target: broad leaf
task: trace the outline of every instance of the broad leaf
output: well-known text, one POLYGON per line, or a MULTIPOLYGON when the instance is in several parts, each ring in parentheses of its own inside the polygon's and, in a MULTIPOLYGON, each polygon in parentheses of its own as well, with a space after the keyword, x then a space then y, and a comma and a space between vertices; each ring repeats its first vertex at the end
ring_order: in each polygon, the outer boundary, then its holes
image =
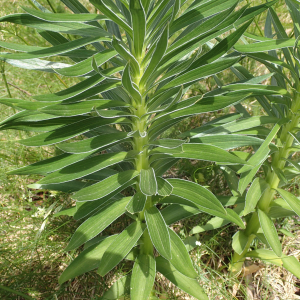
POLYGON ((282 254, 282 247, 274 224, 270 218, 268 217, 266 213, 259 209, 258 210, 259 221, 265 236, 269 244, 279 258, 282 254))
POLYGON ((68 280, 80 275, 91 270, 98 268, 103 255, 111 243, 116 239, 117 235, 113 235, 108 237, 102 237, 99 243, 95 244, 88 248, 78 255, 64 271, 59 279, 59 284, 61 284, 68 280))
POLYGON ((156 274, 156 262, 154 256, 150 254, 140 254, 136 259, 134 265, 132 273, 131 282, 131 299, 136 300, 147 300, 152 290, 156 274))
POLYGON ((157 206, 154 206, 150 208, 145 210, 145 217, 147 226, 151 240, 156 249, 161 255, 167 259, 171 259, 171 247, 170 236, 167 225, 166 224, 160 212, 156 207, 157 206))
POLYGON ((106 274, 122 260, 129 252, 134 246, 138 240, 141 236, 143 232, 142 224, 139 222, 134 222, 126 228, 123 232, 118 235, 106 250, 101 261, 99 267, 98 272, 102 277, 106 274))
POLYGON ((125 208, 127 204, 131 197, 129 197, 106 204, 98 213, 95 214, 78 227, 71 239, 66 249, 66 252, 70 250, 75 249, 94 237, 100 233, 116 219, 120 216, 125 212, 125 208))
POLYGON ((111 176, 95 184, 85 188, 76 193, 73 197, 78 201, 90 201, 98 199, 103 197, 124 186, 133 179, 138 176, 138 172, 134 170, 127 170, 111 176))
POLYGON ((177 271, 171 263, 162 257, 157 257, 156 260, 157 269, 160 273, 177 286, 185 292, 189 294, 197 299, 202 300, 208 300, 208 298, 205 293, 203 289, 196 280, 189 277, 184 276, 184 275, 177 271))

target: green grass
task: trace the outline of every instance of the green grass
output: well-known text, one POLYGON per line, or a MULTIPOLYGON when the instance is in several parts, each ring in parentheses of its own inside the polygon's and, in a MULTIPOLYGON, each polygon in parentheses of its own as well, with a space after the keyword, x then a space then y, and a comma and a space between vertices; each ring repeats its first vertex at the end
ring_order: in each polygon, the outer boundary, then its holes
MULTIPOLYGON (((44 191, 28 190, 27 185, 37 180, 37 177, 19 176, 9 176, 5 174, 14 169, 49 157, 56 151, 53 147, 41 148, 27 148, 20 145, 16 141, 28 134, 10 130, 0 133, 0 185, 1 189, 0 202, 0 299, 11 300, 31 299, 40 300, 50 300, 97 299, 115 280, 128 272, 131 262, 126 262, 103 278, 94 271, 59 286, 58 277, 66 267, 77 255, 79 251, 63 252, 69 239, 79 224, 69 217, 53 218, 53 213, 62 207, 72 206, 72 199, 66 194, 44 191)), ((247 299, 247 288, 257 287, 261 299, 292 299, 290 294, 286 296, 273 288, 279 285, 292 289, 294 282, 284 270, 268 266, 255 273, 255 278, 251 274, 248 284, 244 282, 238 289, 240 278, 230 278, 226 271, 231 255, 231 238, 235 231, 235 226, 228 226, 224 229, 207 232, 198 236, 202 244, 191 252, 199 276, 199 280, 211 299, 247 299), (275 286, 265 272, 271 272, 278 279, 275 286), (291 287, 288 280, 292 280, 291 287)), ((5 63, 4 68, 8 89, 2 80, 0 84, 0 98, 11 98, 30 99, 30 95, 42 94, 57 91, 75 83, 73 79, 58 78, 56 75, 17 69, 5 63)), ((218 194, 229 191, 218 167, 209 163, 198 162, 188 163, 182 159, 172 170, 174 175, 189 179, 208 186, 218 194)), ((4 24, 0 24, 0 40, 21 43, 47 45, 33 30, 4 24)), ((193 299, 180 291, 162 277, 158 277, 156 287, 159 299, 193 299)), ((166 133, 168 137, 176 136, 190 125, 197 127, 221 114, 219 112, 188 119, 166 133)), ((174 224, 174 229, 184 238, 193 226, 205 223, 209 217, 203 213, 193 218, 174 224)), ((1 9, 0 16, 21 11, 19 4, 30 6, 29 1, 17 1, 12 5, 10 1, 0 0, 1 9)), ((211 79, 193 86, 192 93, 202 93, 214 87, 215 81, 211 79)), ((300 248, 296 239, 289 238, 284 241, 286 253, 298 253, 300 248)), ((295 233, 299 232, 299 220, 290 219, 281 225, 295 233)), ((113 224, 106 233, 117 233, 127 221, 125 217, 113 224)), ((14 110, 1 105, 1 121, 13 114, 14 110)), ((259 28, 263 26, 263 15, 251 29, 259 35, 259 28)), ((50 2, 56 11, 62 12, 65 8, 55 0, 50 2)), ((259 107, 249 101, 248 107, 255 113, 259 113, 259 107)), ((39 2, 51 10, 48 0, 44 0, 39 2)), ((231 74, 225 73, 224 78, 230 79, 231 74)), ((252 66, 248 60, 244 63, 252 66)), ((86 5, 89 1, 83 1, 86 5)))

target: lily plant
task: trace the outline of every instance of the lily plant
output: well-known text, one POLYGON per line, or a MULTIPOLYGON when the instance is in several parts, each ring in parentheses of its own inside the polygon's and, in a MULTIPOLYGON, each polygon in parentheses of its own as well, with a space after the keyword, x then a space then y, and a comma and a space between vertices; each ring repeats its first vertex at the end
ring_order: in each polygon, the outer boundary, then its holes
MULTIPOLYGON (((156 273, 160 273, 184 291, 198 299, 208 299, 203 289, 197 282, 197 275, 187 249, 181 239, 171 227, 174 222, 201 212, 207 213, 227 222, 232 222, 245 229, 244 223, 236 210, 224 207, 224 200, 218 198, 208 189, 190 181, 169 177, 165 174, 180 158, 215 162, 227 167, 243 166, 241 173, 252 171, 258 164, 253 158, 249 160, 227 150, 241 146, 258 145, 264 149, 268 148, 261 139, 249 137, 235 138, 230 145, 224 146, 223 136, 214 133, 201 139, 170 139, 160 138, 162 133, 187 117, 217 110, 234 104, 238 110, 242 108, 239 102, 255 94, 256 90, 229 90, 190 97, 188 92, 191 85, 236 65, 243 56, 239 53, 230 51, 245 32, 254 17, 272 6, 276 1, 254 7, 240 6, 238 0, 187 1, 183 0, 89 0, 97 13, 91 13, 77 0, 60 0, 72 13, 53 13, 42 6, 35 0, 30 0, 34 8, 22 7, 24 13, 9 15, 1 18, 0 22, 9 22, 34 28, 52 46, 46 47, 0 42, 2 48, 16 51, 16 53, 0 53, 0 59, 17 67, 46 72, 55 72, 59 76, 79 78, 76 84, 58 92, 34 96, 32 101, 17 99, 0 99, 1 103, 14 107, 18 112, 1 123, 1 129, 13 129, 36 133, 28 138, 18 141, 23 145, 34 147, 54 145, 64 153, 10 172, 10 174, 39 174, 45 177, 29 187, 72 193, 76 206, 57 213, 71 215, 81 223, 69 242, 66 251, 73 250, 84 245, 84 249, 63 272, 59 279, 59 284, 94 269, 103 277, 124 259, 133 261, 132 272, 121 279, 104 295, 102 299, 114 299, 123 294, 130 294, 131 300, 155 299, 154 284, 156 273), (119 234, 107 236, 102 232, 125 213, 132 222, 119 234), (202 49, 213 44, 208 52, 202 49), (61 57, 52 61, 46 58, 61 57)), ((279 130, 280 122, 265 141, 272 139, 279 130)), ((243 192, 252 177, 244 182, 239 191, 243 192)), ((262 206, 259 212, 265 220, 269 220, 262 206)), ((259 84, 265 78, 260 77, 249 80, 259 84)), ((268 93, 281 95, 281 90, 272 89, 268 93)), ((221 123, 206 124, 213 127, 221 123)), ((286 138, 293 139, 290 133, 286 138)))
MULTIPOLYGON (((270 6, 266 19, 264 36, 260 36, 244 33, 250 43, 235 45, 236 52, 255 60, 266 67, 271 72, 265 76, 271 77, 271 84, 263 85, 255 83, 253 75, 241 65, 237 64, 230 69, 241 81, 223 86, 219 79, 215 77, 221 87, 208 94, 217 95, 230 91, 243 91, 247 93, 252 91, 263 111, 262 116, 253 116, 241 107, 237 113, 227 115, 218 120, 214 120, 214 124, 198 128, 186 133, 184 136, 189 136, 192 142, 199 140, 204 142, 212 136, 220 140, 234 142, 235 140, 250 139, 256 140, 259 144, 253 145, 253 152, 245 151, 235 151, 235 154, 248 161, 248 165, 240 166, 223 166, 222 169, 233 195, 222 198, 225 205, 235 205, 234 210, 244 220, 246 228, 240 230, 233 236, 232 245, 234 252, 231 262, 230 269, 233 275, 237 275, 241 273, 246 258, 258 259, 284 267, 300 279, 300 262, 292 255, 283 254, 279 233, 283 235, 292 236, 291 232, 280 227, 282 218, 300 215, 300 199, 287 189, 300 172, 299 161, 300 91, 299 59, 298 44, 300 31, 299 14, 300 3, 294 0, 285 0, 294 27, 290 37, 286 32, 274 9, 270 6), (274 90, 279 94, 274 96, 274 90), (260 92, 264 89, 264 95, 260 92)), ((229 222, 215 216, 205 226, 197 226, 192 229, 191 234, 196 234, 223 226, 229 222)))

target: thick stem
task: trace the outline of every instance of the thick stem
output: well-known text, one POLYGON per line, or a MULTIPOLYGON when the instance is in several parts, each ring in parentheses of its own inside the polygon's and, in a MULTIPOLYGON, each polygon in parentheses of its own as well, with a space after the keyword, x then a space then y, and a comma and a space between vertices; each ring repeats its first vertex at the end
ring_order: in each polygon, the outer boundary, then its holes
MULTIPOLYGON (((290 110, 287 115, 287 117, 290 121, 283 126, 278 139, 279 143, 278 142, 279 151, 278 151, 272 155, 271 169, 267 172, 266 181, 269 186, 262 195, 258 203, 257 207, 268 214, 272 202, 276 193, 280 180, 275 171, 277 169, 282 171, 286 164, 286 160, 289 156, 291 147, 294 141, 293 135, 289 134, 294 132, 298 125, 300 120, 300 115, 299 111, 300 107, 300 84, 294 94, 294 98, 290 110)), ((230 269, 233 275, 240 273, 246 257, 245 256, 256 234, 260 227, 258 216, 256 212, 254 212, 247 223, 246 228, 244 232, 248 239, 247 245, 243 253, 239 254, 235 252, 232 259, 230 269)))
MULTIPOLYGON (((133 131, 137 131, 136 137, 133 137, 133 149, 139 152, 135 160, 135 169, 140 172, 143 169, 147 169, 150 167, 149 163, 148 148, 148 144, 149 140, 147 132, 147 127, 146 120, 142 116, 147 113, 147 107, 145 101, 145 97, 143 97, 141 103, 135 103, 135 110, 134 114, 139 118, 134 118, 132 125, 133 131)), ((148 230, 145 230, 141 238, 142 242, 140 248, 140 253, 149 255, 153 255, 153 245, 149 235, 148 230)), ((132 78, 134 82, 138 88, 141 95, 143 95, 145 88, 140 85, 140 79, 142 78, 144 71, 143 67, 140 67, 140 71, 139 74, 133 74, 132 78)), ((141 222, 145 223, 145 210, 153 205, 152 202, 152 197, 148 195, 146 202, 145 208, 139 213, 138 217, 141 222)), ((136 191, 140 191, 139 182, 137 182, 136 187, 136 191)), ((143 57, 138 59, 138 62, 142 61, 143 57)), ((143 52, 143 56, 146 54, 143 52)))

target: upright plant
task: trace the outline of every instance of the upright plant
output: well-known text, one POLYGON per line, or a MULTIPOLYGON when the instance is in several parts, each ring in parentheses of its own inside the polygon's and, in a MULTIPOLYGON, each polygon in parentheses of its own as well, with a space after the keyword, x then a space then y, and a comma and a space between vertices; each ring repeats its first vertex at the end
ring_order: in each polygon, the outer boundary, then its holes
MULTIPOLYGON (((68 266, 59 279, 60 284, 90 270, 98 268, 98 273, 103 276, 124 259, 134 260, 132 273, 121 279, 104 297, 111 299, 122 293, 130 293, 131 299, 148 299, 154 295, 152 288, 157 270, 180 288, 198 299, 208 299, 195 279, 197 275, 184 245, 179 236, 168 226, 177 221, 200 212, 205 212, 245 227, 235 210, 224 209, 222 203, 210 191, 199 185, 185 180, 163 178, 163 174, 180 158, 206 160, 217 162, 223 165, 235 165, 246 164, 245 168, 253 168, 254 164, 228 152, 221 147, 198 141, 191 143, 177 139, 159 139, 161 133, 188 116, 218 110, 241 101, 253 93, 235 91, 213 95, 201 95, 187 98, 187 91, 193 83, 220 72, 240 61, 240 54, 227 54, 247 29, 253 17, 271 6, 276 1, 255 7, 237 9, 238 0, 225 0, 193 1, 187 6, 185 0, 114 0, 89 0, 99 13, 90 13, 78 0, 61 0, 73 13, 52 13, 43 7, 35 0, 30 0, 36 9, 22 7, 26 13, 10 15, 1 18, 0 22, 10 22, 35 28, 53 46, 45 48, 0 42, 0 47, 24 53, 1 53, 0 58, 20 67, 49 72, 55 72, 63 76, 79 77, 79 83, 56 93, 35 96, 33 102, 16 99, 1 99, 0 102, 21 111, 1 123, 1 129, 17 129, 38 133, 19 142, 27 146, 42 146, 55 145, 65 153, 43 161, 15 170, 10 174, 40 174, 46 176, 30 187, 72 192, 77 206, 59 213, 73 215, 75 220, 84 220, 72 237, 66 250, 73 250, 84 244, 84 251, 68 266), (108 236, 101 235, 102 231, 125 213, 132 219, 131 224, 119 234, 108 236), (217 41, 212 49, 202 54, 202 46, 232 29, 230 34, 217 41), (73 65, 40 59, 62 55, 73 61, 73 65)), ((233 145, 242 145, 257 144, 257 140, 249 139, 233 145)))
MULTIPOLYGON (((293 256, 288 256, 282 253, 282 247, 275 224, 281 225, 279 219, 300 214, 300 200, 292 193, 283 188, 290 185, 293 179, 298 176, 300 171, 298 154, 299 150, 300 102, 300 86, 298 41, 300 32, 299 11, 300 3, 295 0, 285 0, 294 26, 292 36, 288 36, 274 9, 270 6, 266 20, 264 37, 245 33, 245 36, 256 41, 253 43, 234 46, 237 51, 263 64, 271 72, 271 85, 264 85, 254 84, 253 77, 249 71, 240 65, 236 65, 231 69, 241 81, 234 84, 227 85, 210 93, 215 95, 230 91, 241 91, 257 93, 257 99, 264 112, 264 116, 250 116, 245 110, 240 114, 231 114, 222 118, 222 124, 219 126, 195 129, 184 135, 190 136, 192 142, 198 139, 204 142, 210 135, 219 135, 219 140, 226 140, 261 139, 262 143, 255 146, 253 153, 241 152, 235 152, 241 157, 246 159, 249 165, 229 167, 225 166, 223 170, 233 195, 223 200, 228 205, 236 205, 234 209, 245 220, 246 228, 237 232, 233 237, 232 245, 234 250, 230 269, 235 276, 240 273, 246 258, 256 258, 282 266, 300 278, 300 262, 293 256), (266 245, 262 248, 253 248, 255 239, 266 245), (278 95, 267 95, 271 91, 277 91, 278 95), (265 95, 260 94, 263 89, 265 95), (250 165, 256 165, 253 169, 250 165)), ((197 226, 190 232, 193 234, 223 226, 229 222, 214 217, 204 226, 197 226)), ((281 234, 292 234, 285 230, 281 230, 281 234)))

